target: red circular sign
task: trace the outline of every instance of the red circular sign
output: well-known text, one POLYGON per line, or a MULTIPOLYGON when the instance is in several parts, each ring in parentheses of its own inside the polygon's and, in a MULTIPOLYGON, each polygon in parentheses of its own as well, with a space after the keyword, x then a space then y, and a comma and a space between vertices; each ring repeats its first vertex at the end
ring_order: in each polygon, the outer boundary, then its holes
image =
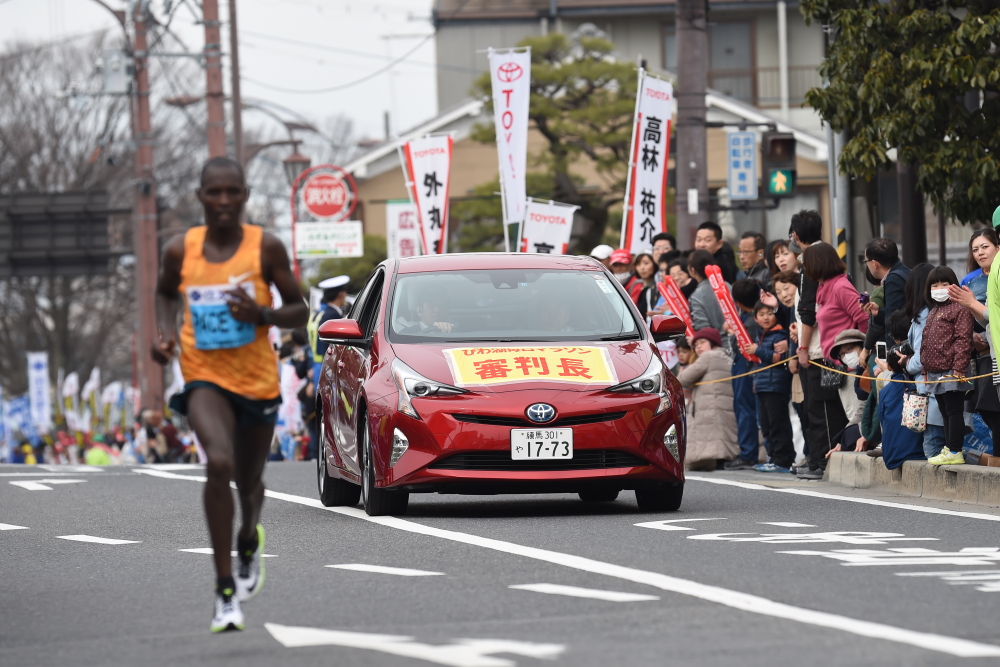
POLYGON ((523 68, 516 63, 512 62, 502 63, 498 68, 497 73, 498 79, 502 82, 509 83, 520 79, 524 72, 523 68))
POLYGON ((311 214, 318 218, 338 221, 347 219, 353 212, 356 204, 355 190, 349 176, 345 173, 325 171, 308 177, 302 189, 302 200, 305 207, 311 214))

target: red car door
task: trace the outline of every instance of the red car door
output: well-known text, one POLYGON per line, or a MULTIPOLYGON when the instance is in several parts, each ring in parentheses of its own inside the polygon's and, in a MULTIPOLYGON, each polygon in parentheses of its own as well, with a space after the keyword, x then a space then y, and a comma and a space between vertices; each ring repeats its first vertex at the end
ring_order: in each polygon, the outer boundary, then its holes
MULTIPOLYGON (((371 352, 370 347, 340 345, 335 358, 337 417, 336 437, 337 446, 344 461, 357 475, 361 472, 357 448, 358 408, 363 385, 369 374, 371 352)), ((375 323, 381 304, 385 275, 385 271, 380 267, 371 277, 351 312, 351 319, 356 319, 369 342, 373 339, 375 323)))

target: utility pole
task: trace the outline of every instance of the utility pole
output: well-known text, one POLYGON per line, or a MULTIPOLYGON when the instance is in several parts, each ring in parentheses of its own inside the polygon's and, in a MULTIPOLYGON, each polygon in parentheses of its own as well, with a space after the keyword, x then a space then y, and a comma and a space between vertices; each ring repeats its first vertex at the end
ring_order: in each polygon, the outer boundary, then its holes
POLYGON ((229 0, 231 81, 232 110, 234 149, 235 160, 242 165, 244 152, 242 120, 242 106, 237 22, 237 0, 229 0))
POLYGON ((677 239, 681 247, 692 248, 697 225, 709 218, 709 208, 707 168, 706 111, 705 99, 708 67, 707 36, 707 0, 677 0, 677 27, 678 83, 675 95, 678 110, 676 171, 677 203, 677 239))
POLYGON ((153 138, 151 124, 148 41, 145 3, 136 3, 134 15, 134 50, 136 89, 133 110, 133 136, 136 146, 135 168, 136 174, 133 213, 133 244, 137 262, 135 269, 138 328, 137 363, 142 407, 162 411, 164 400, 164 380, 162 367, 151 359, 150 350, 159 337, 155 305, 155 290, 159 266, 158 221, 153 155, 153 138))
POLYGON ((203 16, 205 28, 205 44, 204 51, 206 70, 206 96, 208 116, 207 128, 209 153, 210 158, 227 156, 223 79, 221 52, 221 37, 218 0, 203 0, 203 16))

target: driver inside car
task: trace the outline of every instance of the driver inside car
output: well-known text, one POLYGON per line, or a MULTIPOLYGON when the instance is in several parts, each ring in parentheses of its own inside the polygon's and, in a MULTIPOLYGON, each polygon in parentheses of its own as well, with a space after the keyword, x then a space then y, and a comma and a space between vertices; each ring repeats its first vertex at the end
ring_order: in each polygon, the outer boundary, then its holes
POLYGON ((416 311, 419 321, 400 332, 406 334, 441 333, 451 333, 455 327, 454 323, 447 321, 450 310, 449 300, 443 293, 428 291, 421 295, 417 302, 416 311))

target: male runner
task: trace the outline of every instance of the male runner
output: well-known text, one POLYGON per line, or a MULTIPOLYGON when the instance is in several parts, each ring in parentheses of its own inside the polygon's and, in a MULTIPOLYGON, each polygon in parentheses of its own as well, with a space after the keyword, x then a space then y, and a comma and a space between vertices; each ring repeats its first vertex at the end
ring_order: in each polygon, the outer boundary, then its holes
POLYGON ((258 227, 239 223, 249 193, 241 166, 229 158, 214 158, 205 165, 197 195, 204 209, 205 226, 195 227, 168 242, 164 250, 156 300, 160 340, 151 350, 155 361, 168 364, 178 347, 177 315, 184 305, 184 321, 179 340, 181 368, 187 385, 171 399, 171 409, 187 416, 208 457, 204 504, 213 549, 217 578, 213 632, 244 629, 244 618, 239 604, 257 593, 263 584, 264 529, 259 523, 264 494, 262 475, 273 435, 280 398, 277 357, 268 340, 268 327, 295 328, 306 324, 308 308, 292 272, 284 244, 258 227), (230 480, 237 482, 243 524, 236 541, 240 568, 234 581, 231 556, 234 509, 230 480), (272 310, 269 284, 275 284, 285 305, 272 310))

